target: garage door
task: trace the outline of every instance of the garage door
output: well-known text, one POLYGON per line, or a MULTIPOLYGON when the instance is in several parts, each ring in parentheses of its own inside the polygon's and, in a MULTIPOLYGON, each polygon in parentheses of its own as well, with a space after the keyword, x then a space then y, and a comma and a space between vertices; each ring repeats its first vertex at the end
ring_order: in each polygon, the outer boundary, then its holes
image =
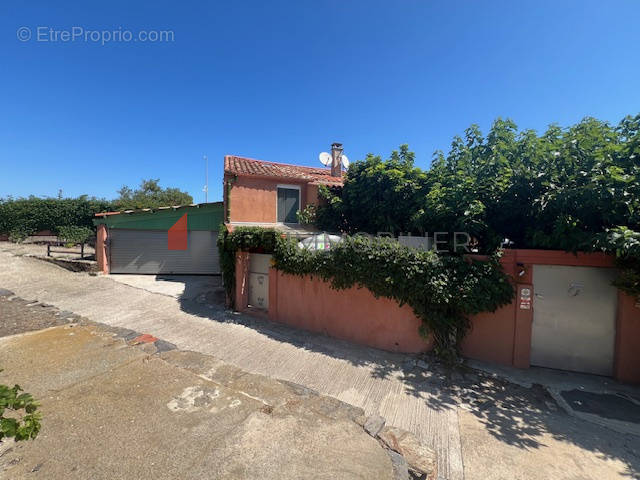
POLYGON ((539 366, 611 376, 613 369, 614 344, 615 336, 615 320, 617 304, 617 290, 611 284, 616 274, 614 269, 585 267, 551 266, 535 265, 533 271, 534 297, 531 355, 530 364, 539 366))
POLYGON ((110 243, 110 273, 163 274, 220 274, 219 256, 217 245, 217 232, 207 231, 188 231, 188 250, 168 250, 168 231, 111 229, 109 233, 110 243))

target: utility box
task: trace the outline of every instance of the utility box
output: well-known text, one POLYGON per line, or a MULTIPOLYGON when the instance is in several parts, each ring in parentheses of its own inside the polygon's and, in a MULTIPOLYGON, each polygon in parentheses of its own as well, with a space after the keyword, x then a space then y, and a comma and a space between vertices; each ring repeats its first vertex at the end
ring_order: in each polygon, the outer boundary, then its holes
POLYGON ((254 308, 267 310, 269 306, 268 302, 269 296, 269 271, 271 259, 271 255, 261 254, 250 254, 249 269, 249 278, 248 301, 249 306, 254 308))

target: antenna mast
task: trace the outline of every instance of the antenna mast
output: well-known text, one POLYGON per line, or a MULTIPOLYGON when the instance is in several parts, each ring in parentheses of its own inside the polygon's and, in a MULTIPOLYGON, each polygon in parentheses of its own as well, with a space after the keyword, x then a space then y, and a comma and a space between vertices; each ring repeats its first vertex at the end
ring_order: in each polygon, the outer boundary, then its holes
POLYGON ((203 189, 205 193, 205 203, 208 203, 208 157, 204 154, 203 158, 205 162, 205 185, 203 189))

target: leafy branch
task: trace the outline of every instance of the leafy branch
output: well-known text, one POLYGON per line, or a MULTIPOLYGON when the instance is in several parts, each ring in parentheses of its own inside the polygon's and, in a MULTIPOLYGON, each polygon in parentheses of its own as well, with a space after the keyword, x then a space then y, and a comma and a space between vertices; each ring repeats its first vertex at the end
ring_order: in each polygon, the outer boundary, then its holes
POLYGON ((0 384, 0 440, 7 438, 13 438, 17 441, 35 439, 39 432, 41 427, 41 414, 37 410, 39 405, 29 393, 19 393, 24 391, 18 384, 11 387, 0 384))

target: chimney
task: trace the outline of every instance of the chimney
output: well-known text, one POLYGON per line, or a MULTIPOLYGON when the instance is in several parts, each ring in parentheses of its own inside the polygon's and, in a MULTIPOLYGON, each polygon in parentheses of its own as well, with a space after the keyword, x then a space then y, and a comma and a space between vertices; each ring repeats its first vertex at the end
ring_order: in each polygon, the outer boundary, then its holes
POLYGON ((332 164, 331 165, 331 176, 342 178, 342 161, 341 157, 343 152, 343 147, 341 143, 334 142, 331 147, 332 164))

